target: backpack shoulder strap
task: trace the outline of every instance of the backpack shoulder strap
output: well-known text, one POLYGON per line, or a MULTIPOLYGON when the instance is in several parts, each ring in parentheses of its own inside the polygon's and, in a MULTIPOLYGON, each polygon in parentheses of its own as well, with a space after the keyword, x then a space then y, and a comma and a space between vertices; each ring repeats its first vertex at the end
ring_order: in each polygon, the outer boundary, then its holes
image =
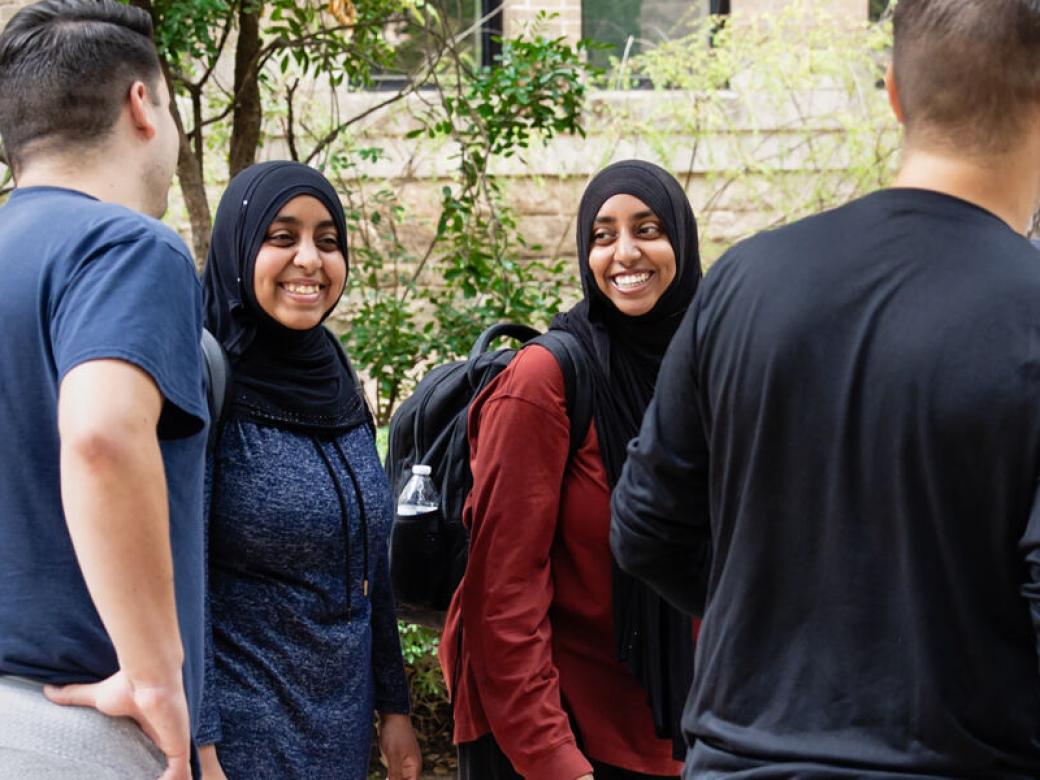
POLYGON ((202 331, 201 344, 208 380, 208 405, 211 420, 207 446, 210 451, 215 446, 224 411, 230 371, 230 365, 226 354, 221 344, 209 330, 204 328, 202 331))
POLYGON ((558 330, 551 330, 527 343, 537 343, 548 349, 559 363, 564 379, 566 404, 570 421, 570 442, 568 458, 573 458, 586 438, 593 415, 592 380, 587 356, 577 339, 570 333, 558 330))

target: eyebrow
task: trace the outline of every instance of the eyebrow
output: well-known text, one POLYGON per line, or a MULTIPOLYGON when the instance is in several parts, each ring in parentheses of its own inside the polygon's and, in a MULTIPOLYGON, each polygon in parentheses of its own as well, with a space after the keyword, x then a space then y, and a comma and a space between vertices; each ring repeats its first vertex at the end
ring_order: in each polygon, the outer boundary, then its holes
MULTIPOLYGON (((301 220, 295 217, 289 216, 276 216, 272 221, 272 225, 277 224, 284 224, 294 226, 298 226, 302 224, 301 220)), ((316 227, 318 228, 333 227, 337 227, 334 221, 330 219, 319 222, 316 227)))
MULTIPOLYGON (((632 215, 632 220, 637 220, 649 217, 657 218, 657 215, 651 210, 647 209, 632 215)), ((617 221, 615 217, 609 216, 597 216, 594 221, 594 224, 612 224, 617 221)))

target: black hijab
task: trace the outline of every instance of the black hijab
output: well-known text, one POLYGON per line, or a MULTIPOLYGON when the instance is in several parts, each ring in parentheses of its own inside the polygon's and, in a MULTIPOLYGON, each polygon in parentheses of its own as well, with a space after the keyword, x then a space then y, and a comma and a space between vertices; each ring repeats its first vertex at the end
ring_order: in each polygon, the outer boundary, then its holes
MULTIPOLYGON (((569 331, 583 344, 593 363, 594 418, 602 458, 611 491, 620 477, 628 442, 637 435, 645 411, 651 399, 664 353, 693 297, 701 277, 696 222, 684 190, 674 177, 656 165, 631 159, 608 166, 591 181, 582 198, 577 219, 578 256, 584 299, 569 311, 556 317, 551 327, 569 331), (595 217, 608 199, 617 194, 630 194, 645 203, 659 219, 676 256, 676 276, 649 313, 631 317, 620 312, 598 286, 588 262, 595 217)), ((693 645, 691 621, 640 582, 622 573, 615 563, 613 593, 614 630, 619 660, 625 663, 647 692, 658 737, 672 739, 677 759, 686 755, 680 725, 683 704, 693 677, 693 645)))
POLYGON ((320 324, 308 330, 291 330, 267 314, 257 302, 253 283, 256 258, 272 221, 287 202, 300 195, 314 196, 325 206, 335 224, 343 261, 348 262, 347 233, 342 205, 332 185, 317 171, 298 162, 275 161, 252 165, 233 178, 219 203, 206 268, 203 275, 206 326, 226 350, 232 367, 229 400, 230 413, 236 417, 308 432, 341 432, 368 421, 367 408, 346 357, 332 334, 320 324))

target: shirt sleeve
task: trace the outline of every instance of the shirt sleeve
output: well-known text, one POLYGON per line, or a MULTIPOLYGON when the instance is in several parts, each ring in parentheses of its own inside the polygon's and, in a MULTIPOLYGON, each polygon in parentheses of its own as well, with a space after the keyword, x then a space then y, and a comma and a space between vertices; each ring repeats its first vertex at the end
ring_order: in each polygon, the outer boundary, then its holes
POLYGON ((698 380, 696 334, 699 301, 695 300, 675 335, 663 360, 653 399, 646 412, 638 437, 630 443, 626 464, 612 496, 611 548, 620 568, 649 585, 678 609, 697 616, 703 613, 710 556, 708 473, 709 454, 702 414, 702 396, 698 380))
POLYGON ((80 259, 51 306, 50 335, 59 380, 73 367, 90 360, 115 359, 132 363, 150 375, 165 400, 158 427, 160 438, 179 438, 200 432, 206 423, 201 353, 201 290, 190 260, 156 235, 142 228, 131 236, 103 246, 80 259))
POLYGON ((548 360, 555 375, 549 373, 538 398, 538 382, 533 382, 532 392, 517 393, 513 382, 500 383, 470 417, 473 484, 466 509, 470 512, 470 552, 461 590, 463 637, 484 711, 496 741, 519 774, 530 780, 567 780, 592 771, 578 747, 561 700, 558 672, 552 657, 552 631, 549 614, 554 592, 550 554, 556 531, 563 475, 568 456, 569 434, 561 372, 549 352, 533 347, 517 356, 507 370, 518 374, 537 361, 548 360))
POLYGON ((389 573, 388 549, 385 535, 376 544, 372 584, 372 607, 371 618, 373 643, 372 654, 375 700, 375 709, 382 714, 410 714, 410 699, 408 682, 405 672, 393 594, 389 573))

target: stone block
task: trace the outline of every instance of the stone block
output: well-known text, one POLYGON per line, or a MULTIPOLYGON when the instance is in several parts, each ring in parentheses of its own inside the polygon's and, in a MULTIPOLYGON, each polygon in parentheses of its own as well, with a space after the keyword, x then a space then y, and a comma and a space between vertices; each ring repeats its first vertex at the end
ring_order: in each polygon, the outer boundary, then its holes
MULTIPOLYGON (((817 9, 827 10, 831 13, 857 20, 864 20, 868 18, 869 0, 814 0, 814 4, 817 9)), ((731 11, 733 15, 782 11, 791 4, 791 0, 731 0, 731 11)))

